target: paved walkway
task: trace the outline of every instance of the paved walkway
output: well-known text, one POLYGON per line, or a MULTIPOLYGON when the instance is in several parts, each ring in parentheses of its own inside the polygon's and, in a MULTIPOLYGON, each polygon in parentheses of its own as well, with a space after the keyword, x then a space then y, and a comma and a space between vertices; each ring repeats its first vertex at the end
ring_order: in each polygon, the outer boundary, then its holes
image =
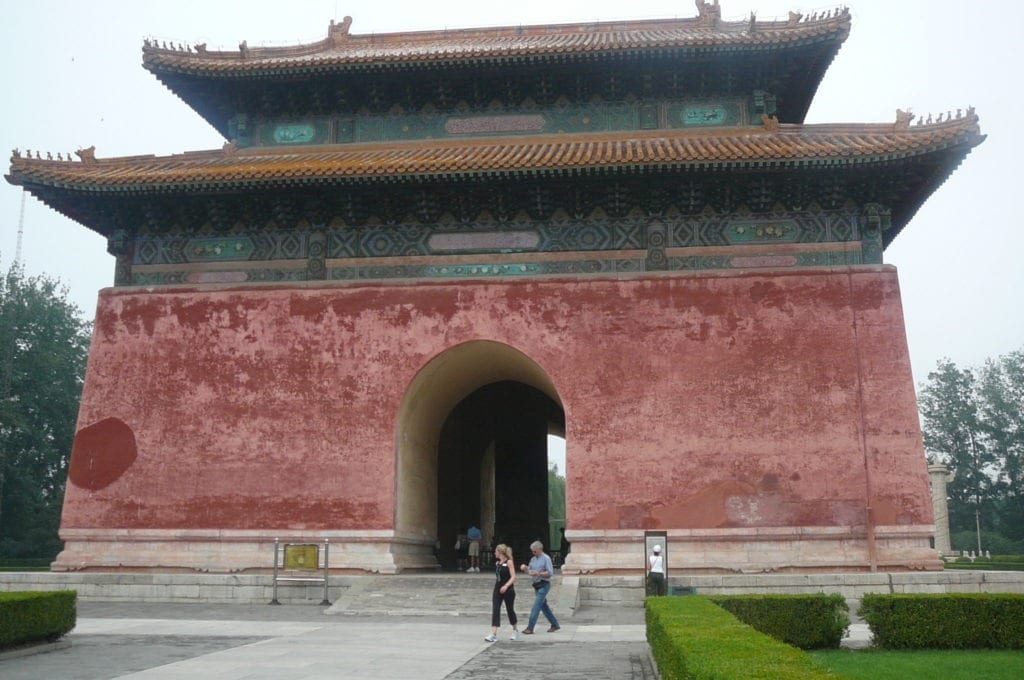
MULTIPOLYGON (((111 603, 80 601, 77 628, 65 638, 71 645, 30 656, 0 658, 0 677, 4 680, 105 680, 123 677, 140 680, 281 680, 285 678, 375 680, 492 680, 496 677, 541 677, 551 680, 656 680, 645 634, 642 609, 634 607, 595 607, 582 609, 571 618, 562 615, 562 630, 548 635, 542 619, 535 634, 512 643, 507 625, 500 630, 500 642, 491 645, 482 640, 490 630, 487 616, 325 616, 323 607, 304 605, 258 605, 111 603)), ((870 637, 866 625, 857 622, 843 646, 864 646, 870 637)))
POLYGON ((561 680, 655 680, 640 609, 594 609, 562 622, 562 630, 552 634, 541 632, 514 642, 508 640, 510 628, 501 628, 501 642, 491 645, 482 640, 489 631, 489 621, 468 617, 393 617, 323 616, 320 606, 206 605, 81 602, 77 628, 67 637, 71 646, 41 654, 0 660, 0 676, 5 680, 102 680, 118 678, 174 680, 214 678, 218 680, 345 679, 492 680, 497 675, 512 677, 524 674, 561 680))

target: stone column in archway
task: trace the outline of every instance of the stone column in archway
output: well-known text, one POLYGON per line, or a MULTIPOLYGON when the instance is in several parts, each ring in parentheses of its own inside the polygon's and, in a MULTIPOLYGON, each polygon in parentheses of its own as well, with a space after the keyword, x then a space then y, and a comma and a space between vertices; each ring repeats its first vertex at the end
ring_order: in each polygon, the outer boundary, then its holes
POLYGON ((945 464, 935 464, 928 467, 935 525, 935 547, 938 552, 944 555, 952 552, 951 546, 948 513, 947 492, 947 485, 953 478, 945 464))

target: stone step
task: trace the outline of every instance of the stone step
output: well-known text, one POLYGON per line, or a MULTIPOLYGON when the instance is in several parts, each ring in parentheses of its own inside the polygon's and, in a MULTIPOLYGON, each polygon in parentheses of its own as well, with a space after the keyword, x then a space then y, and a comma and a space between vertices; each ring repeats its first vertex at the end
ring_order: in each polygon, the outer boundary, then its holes
MULTIPOLYGON (((490 573, 408 575, 364 576, 340 593, 333 604, 325 613, 333 615, 480 616, 490 615, 494 578, 490 573)), ((569 616, 576 607, 578 578, 572 577, 556 577, 548 597, 551 606, 569 616)), ((516 611, 521 614, 528 611, 534 600, 529 578, 520 578, 517 583, 516 611)))
MULTIPOLYGON (((702 594, 779 593, 823 592, 840 594, 854 603, 866 593, 935 592, 1024 592, 1024 572, 949 571, 945 572, 720 575, 669 575, 670 592, 688 588, 702 594)), ((227 574, 56 572, 0 572, 0 590, 76 590, 80 599, 94 601, 268 603, 272 599, 273 581, 271 574, 227 574)), ((327 593, 336 614, 477 615, 489 613, 494 576, 489 573, 430 573, 420 574, 378 575, 331 574, 327 593)), ((558 617, 570 616, 580 607, 640 607, 643 602, 643 575, 612 575, 556 576, 549 600, 558 617)), ((323 600, 323 584, 303 583, 278 583, 277 596, 281 603, 317 605, 323 600)), ((527 612, 534 598, 528 579, 521 576, 517 593, 517 612, 527 612)))

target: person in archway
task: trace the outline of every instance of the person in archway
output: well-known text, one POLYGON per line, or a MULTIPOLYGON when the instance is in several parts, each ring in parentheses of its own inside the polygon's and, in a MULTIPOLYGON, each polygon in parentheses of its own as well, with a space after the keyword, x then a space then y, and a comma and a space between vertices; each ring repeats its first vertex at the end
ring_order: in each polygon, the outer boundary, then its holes
POLYGON ((457 571, 468 571, 469 557, 469 540, 465 527, 459 527, 455 547, 456 545, 457 571))
POLYGON ((654 546, 648 560, 648 575, 651 588, 652 594, 658 596, 663 596, 667 594, 666 584, 664 559, 662 555, 662 546, 659 544, 654 546))
POLYGON ((496 580, 492 597, 492 607, 491 634, 483 639, 488 642, 496 642, 498 629, 500 625, 500 617, 501 603, 505 603, 506 613, 512 628, 511 641, 519 640, 519 631, 517 627, 517 617, 514 610, 516 574, 512 550, 506 545, 500 544, 494 549, 496 580))
POLYGON ((535 625, 541 612, 551 624, 547 632, 551 633, 561 630, 557 620, 546 601, 547 595, 551 588, 551 579, 554 569, 551 559, 543 550, 543 544, 539 541, 534 541, 530 546, 533 556, 528 564, 522 564, 520 569, 532 577, 532 585, 535 591, 535 600, 530 615, 527 627, 523 630, 523 634, 533 634, 535 625))
POLYGON ((470 565, 466 572, 473 572, 480 573, 480 557, 479 559, 482 536, 482 531, 474 524, 468 530, 467 535, 469 540, 468 553, 470 565))

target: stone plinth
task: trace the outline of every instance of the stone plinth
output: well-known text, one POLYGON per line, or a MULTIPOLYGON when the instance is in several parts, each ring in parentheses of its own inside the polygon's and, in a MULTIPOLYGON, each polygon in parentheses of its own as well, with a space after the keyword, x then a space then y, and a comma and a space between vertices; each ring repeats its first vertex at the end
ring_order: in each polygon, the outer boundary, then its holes
POLYGON ((933 507, 935 527, 935 548, 942 554, 948 554, 952 553, 949 524, 947 483, 953 480, 948 467, 942 464, 928 465, 928 470, 933 507))

